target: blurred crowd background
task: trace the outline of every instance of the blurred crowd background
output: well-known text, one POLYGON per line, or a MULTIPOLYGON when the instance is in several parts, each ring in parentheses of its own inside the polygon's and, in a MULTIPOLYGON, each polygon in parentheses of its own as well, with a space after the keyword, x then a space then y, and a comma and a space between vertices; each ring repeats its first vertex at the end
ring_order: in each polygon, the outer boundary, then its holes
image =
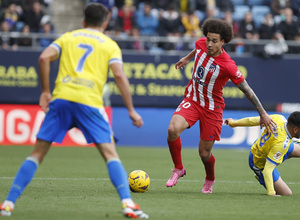
MULTIPOLYGON (((92 2, 98 2, 107 6, 110 12, 108 25, 105 33, 115 39, 123 50, 146 51, 159 53, 165 51, 185 51, 193 48, 196 39, 202 36, 201 26, 206 18, 213 17, 226 20, 233 25, 235 39, 233 43, 226 46, 227 51, 239 54, 246 52, 255 53, 259 55, 281 55, 285 53, 296 54, 300 52, 300 0, 151 0, 81 0, 82 8, 92 2)), ((47 47, 59 33, 56 29, 57 24, 52 20, 53 10, 51 4, 56 0, 0 0, 0 11, 1 33, 0 42, 2 50, 14 50, 35 45, 41 48, 47 47)))

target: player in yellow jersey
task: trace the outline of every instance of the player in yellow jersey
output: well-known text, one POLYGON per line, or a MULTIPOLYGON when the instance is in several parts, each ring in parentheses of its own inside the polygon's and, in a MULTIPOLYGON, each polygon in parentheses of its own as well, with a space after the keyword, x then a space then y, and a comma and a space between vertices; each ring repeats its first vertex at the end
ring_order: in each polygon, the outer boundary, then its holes
MULTIPOLYGON (((277 125, 277 130, 272 133, 265 130, 252 146, 249 155, 249 166, 254 172, 258 180, 267 190, 267 194, 272 196, 281 195, 292 195, 292 192, 285 182, 281 178, 276 166, 280 164, 287 159, 291 157, 300 157, 300 145, 293 143, 292 139, 299 141, 300 135, 300 112, 298 111, 291 113, 287 121, 284 116, 278 114, 270 115, 277 125)), ((259 126, 259 117, 250 117, 237 120, 230 119, 225 119, 224 123, 231 127, 246 126, 259 126)))
POLYGON ((0 206, 0 215, 10 216, 14 207, 15 203, 33 177, 35 172, 50 148, 52 142, 62 142, 65 135, 68 130, 74 127, 78 127, 83 133, 88 143, 94 143, 106 162, 109 176, 119 195, 121 200, 123 214, 127 217, 148 219, 147 214, 140 210, 139 206, 132 201, 128 181, 128 177, 117 153, 111 129, 109 125, 108 118, 104 110, 102 96, 103 88, 106 82, 109 68, 111 69, 133 124, 138 127, 143 126, 143 121, 140 115, 135 111, 132 100, 129 87, 129 82, 123 70, 121 50, 116 43, 102 33, 105 28, 108 10, 104 5, 96 4, 88 4, 84 11, 84 18, 82 23, 84 28, 64 34, 56 40, 47 48, 42 53, 39 58, 39 67, 42 91, 40 98, 40 106, 46 112, 46 116, 40 130, 37 135, 37 140, 33 151, 21 166, 16 176, 6 199, 0 206), (54 90, 51 96, 49 84, 50 63, 60 58, 59 69, 54 90))

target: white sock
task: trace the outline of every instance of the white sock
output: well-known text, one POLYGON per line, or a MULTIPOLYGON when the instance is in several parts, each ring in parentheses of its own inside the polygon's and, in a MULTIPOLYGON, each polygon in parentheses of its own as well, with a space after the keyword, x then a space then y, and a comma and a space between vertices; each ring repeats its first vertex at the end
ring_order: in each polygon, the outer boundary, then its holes
POLYGON ((135 205, 135 204, 131 198, 126 198, 128 199, 122 199, 121 203, 122 201, 122 204, 125 203, 129 206, 134 207, 135 205))
POLYGON ((10 209, 14 209, 14 203, 11 201, 5 200, 3 204, 4 207, 8 205, 12 208, 10 209))

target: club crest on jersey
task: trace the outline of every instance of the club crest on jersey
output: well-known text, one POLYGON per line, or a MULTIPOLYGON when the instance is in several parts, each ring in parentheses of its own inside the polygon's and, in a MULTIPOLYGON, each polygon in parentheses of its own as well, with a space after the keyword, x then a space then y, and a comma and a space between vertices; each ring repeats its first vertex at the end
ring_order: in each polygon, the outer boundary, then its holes
POLYGON ((214 73, 216 70, 216 65, 212 64, 211 64, 209 68, 209 72, 214 73))

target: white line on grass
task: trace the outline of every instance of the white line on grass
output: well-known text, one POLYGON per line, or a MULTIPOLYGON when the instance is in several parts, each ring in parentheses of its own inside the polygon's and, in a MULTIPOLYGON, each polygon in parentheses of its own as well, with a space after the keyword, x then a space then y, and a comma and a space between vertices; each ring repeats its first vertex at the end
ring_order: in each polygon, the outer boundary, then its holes
MULTIPOLYGON (((46 177, 38 177, 33 179, 38 180, 55 180, 72 181, 110 181, 110 179, 108 178, 64 178, 46 177)), ((217 180, 214 182, 219 183, 246 183, 250 184, 257 183, 257 181, 237 181, 221 180, 217 180)), ((203 182, 203 180, 191 180, 185 179, 183 180, 179 180, 177 181, 184 182, 203 182)), ((168 181, 165 179, 151 179, 151 181, 163 182, 168 181)), ((14 177, 0 177, 0 179, 14 179, 14 177)), ((300 182, 287 182, 287 184, 300 184, 300 182)))

